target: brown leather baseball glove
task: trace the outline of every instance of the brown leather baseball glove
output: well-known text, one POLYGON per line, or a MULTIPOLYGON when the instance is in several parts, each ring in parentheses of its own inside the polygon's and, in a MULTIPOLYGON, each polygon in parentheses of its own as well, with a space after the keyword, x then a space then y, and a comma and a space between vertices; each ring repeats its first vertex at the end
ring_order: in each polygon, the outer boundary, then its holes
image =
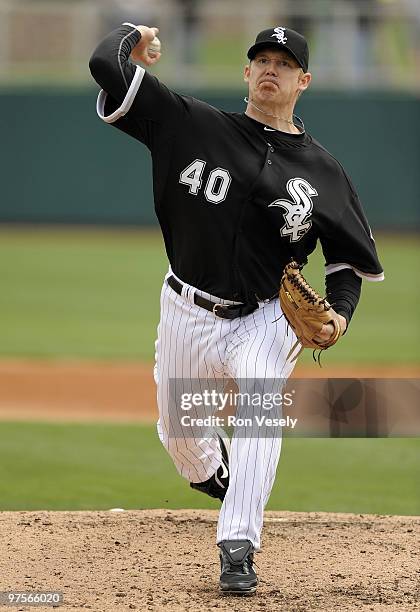
POLYGON ((285 266, 281 282, 279 297, 282 310, 286 318, 296 335, 303 348, 319 349, 324 350, 335 344, 338 340, 342 333, 338 315, 329 304, 326 299, 321 297, 308 283, 300 272, 301 267, 295 260, 285 266), (315 338, 324 325, 332 322, 335 331, 328 340, 322 343, 315 338))

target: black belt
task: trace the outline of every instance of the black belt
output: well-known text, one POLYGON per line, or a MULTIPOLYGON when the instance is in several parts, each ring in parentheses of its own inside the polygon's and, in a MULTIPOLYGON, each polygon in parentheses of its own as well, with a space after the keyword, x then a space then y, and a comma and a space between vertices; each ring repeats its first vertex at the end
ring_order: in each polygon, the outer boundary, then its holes
MULTIPOLYGON (((244 303, 232 305, 225 305, 208 300, 195 293, 194 294, 194 303, 198 306, 203 308, 211 312, 217 317, 225 319, 233 319, 250 314, 259 308, 257 303, 251 304, 244 304, 244 303)), ((167 280, 168 284, 174 291, 180 295, 182 295, 183 285, 174 276, 170 276, 167 280)))

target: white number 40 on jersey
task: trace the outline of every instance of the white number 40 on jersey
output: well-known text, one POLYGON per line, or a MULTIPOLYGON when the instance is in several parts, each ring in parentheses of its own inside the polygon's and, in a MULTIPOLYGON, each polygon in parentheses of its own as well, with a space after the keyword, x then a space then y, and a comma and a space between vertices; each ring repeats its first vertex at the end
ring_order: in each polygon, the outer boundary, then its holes
MULTIPOLYGON (((204 191, 205 198, 211 203, 218 204, 226 199, 228 190, 231 183, 231 177, 228 171, 222 168, 216 168, 210 172, 204 191)), ((189 193, 193 195, 197 195, 202 186, 202 178, 206 162, 202 160, 196 159, 181 172, 179 183, 189 186, 189 193)))

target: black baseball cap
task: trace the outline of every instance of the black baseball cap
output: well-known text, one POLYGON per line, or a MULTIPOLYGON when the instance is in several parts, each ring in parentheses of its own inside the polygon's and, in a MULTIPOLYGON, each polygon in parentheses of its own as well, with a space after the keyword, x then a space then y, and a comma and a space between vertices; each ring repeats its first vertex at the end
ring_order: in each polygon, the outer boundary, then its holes
POLYGON ((257 36, 254 44, 248 51, 247 55, 250 60, 254 59, 256 53, 264 48, 271 47, 279 49, 286 49, 296 60, 304 71, 307 73, 309 61, 309 51, 306 39, 299 33, 289 28, 279 26, 261 31, 257 36))

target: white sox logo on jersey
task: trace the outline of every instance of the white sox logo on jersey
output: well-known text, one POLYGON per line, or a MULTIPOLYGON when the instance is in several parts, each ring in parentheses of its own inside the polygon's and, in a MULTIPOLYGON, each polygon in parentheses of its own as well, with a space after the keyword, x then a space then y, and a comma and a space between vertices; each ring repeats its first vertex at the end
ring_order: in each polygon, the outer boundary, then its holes
POLYGON ((280 207, 286 210, 283 216, 286 224, 280 230, 280 234, 285 237, 289 236, 291 242, 299 241, 302 237, 312 226, 312 222, 309 218, 312 212, 313 206, 312 197, 317 196, 317 191, 304 179, 298 177, 289 180, 287 184, 286 188, 293 201, 282 199, 276 200, 269 205, 269 207, 280 207))
POLYGON ((277 42, 281 43, 286 44, 287 40, 287 38, 285 35, 285 28, 283 27, 277 27, 275 28, 274 29, 274 34, 271 35, 271 37, 275 37, 277 40, 277 42))

